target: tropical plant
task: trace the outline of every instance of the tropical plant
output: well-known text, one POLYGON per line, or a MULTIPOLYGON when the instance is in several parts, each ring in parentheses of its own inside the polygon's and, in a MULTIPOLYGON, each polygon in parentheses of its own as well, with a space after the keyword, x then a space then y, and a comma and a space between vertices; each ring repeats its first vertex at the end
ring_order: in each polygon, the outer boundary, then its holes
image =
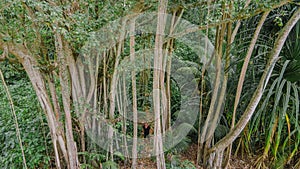
MULTIPOLYGON (((133 158, 132 167, 136 168, 138 153, 137 141, 139 125, 138 121, 152 121, 154 130, 153 151, 158 168, 166 168, 164 152, 169 145, 163 145, 164 136, 168 136, 168 129, 178 136, 183 136, 194 126, 184 123, 176 130, 172 130, 171 125, 176 124, 175 117, 180 121, 195 120, 199 109, 197 164, 209 168, 227 167, 229 161, 234 140, 244 132, 238 144, 247 146, 247 151, 251 151, 253 139, 265 138, 262 162, 270 155, 269 150, 274 154, 275 161, 288 161, 298 153, 297 147, 299 143, 298 121, 299 102, 298 95, 299 58, 290 56, 292 46, 300 44, 293 39, 283 47, 285 41, 300 17, 300 10, 296 4, 290 0, 242 1, 225 0, 219 1, 171 1, 164 0, 156 1, 96 1, 92 0, 84 1, 22 1, 6 0, 0 2, 0 49, 2 53, 0 60, 20 64, 28 76, 41 107, 33 110, 43 110, 46 117, 53 148, 51 161, 56 168, 79 168, 81 163, 83 168, 96 167, 117 168, 116 159, 133 158), (145 62, 152 68, 139 72, 145 62), (179 95, 184 91, 184 87, 189 89, 186 96, 179 95), (170 75, 174 72, 178 78, 176 82, 170 75), (292 7, 288 15, 282 9, 292 7), (286 55, 285 59, 281 58, 277 64, 279 54, 286 55), (185 116, 178 112, 181 107, 186 109, 182 111, 185 116), (269 27, 270 23, 275 24, 275 29, 269 27), (219 129, 224 130, 224 135, 219 134, 219 129), (133 136, 132 146, 128 146, 130 140, 133 136), (195 78, 186 80, 189 74, 195 78), (289 136, 284 141, 281 136, 289 136), (139 118, 138 111, 143 111, 139 118), (254 114, 255 118, 248 124, 254 114), (160 15, 168 12, 171 15, 160 15), (255 115, 256 107, 260 108, 255 115), (272 109, 269 114, 266 109, 272 109), (131 117, 134 122, 128 122, 131 117), (188 45, 182 44, 184 40, 188 45)), ((189 161, 179 167, 195 168, 189 161)), ((19 92, 13 94, 11 100, 18 99, 19 92)), ((11 134, 10 130, 5 130, 6 134, 11 134)), ((295 47, 295 54, 300 48, 295 47)))
MULTIPOLYGON (((290 33, 286 41, 280 54, 281 58, 277 61, 270 79, 270 83, 266 87, 265 93, 250 123, 246 128, 240 138, 237 140, 236 145, 237 145, 235 155, 239 152, 247 152, 248 154, 260 154, 256 162, 256 167, 259 168, 270 167, 270 165, 278 167, 283 167, 295 160, 291 160, 297 152, 297 147, 299 138, 297 117, 299 113, 299 89, 297 79, 298 73, 297 61, 299 56, 297 53, 298 49, 297 40, 299 30, 299 22, 290 33)), ((298 7, 290 5, 281 7, 277 10, 273 11, 264 27, 256 45, 253 57, 251 58, 249 66, 249 72, 247 72, 245 81, 244 90, 248 89, 241 97, 241 103, 245 104, 249 102, 249 98, 263 71, 269 52, 272 48, 271 44, 273 43, 277 33, 272 33, 273 31, 277 32, 281 26, 275 22, 278 11, 282 13, 289 13, 282 19, 285 23, 296 8, 298 7), (268 37, 264 34, 268 32, 268 37), (270 30, 271 27, 275 29, 270 30), (290 9, 285 12, 286 9, 290 9)), ((241 39, 245 42, 245 35, 252 31, 251 25, 246 25, 239 34, 241 39)), ((245 111, 245 107, 241 105, 237 112, 242 112, 245 111)), ((239 56, 235 65, 239 67, 239 56)), ((242 49, 237 51, 243 52, 243 47, 242 49)), ((231 92, 236 92, 233 88, 231 92)), ((240 113, 236 114, 240 117, 240 113)), ((230 105, 228 107, 230 110, 230 105)))

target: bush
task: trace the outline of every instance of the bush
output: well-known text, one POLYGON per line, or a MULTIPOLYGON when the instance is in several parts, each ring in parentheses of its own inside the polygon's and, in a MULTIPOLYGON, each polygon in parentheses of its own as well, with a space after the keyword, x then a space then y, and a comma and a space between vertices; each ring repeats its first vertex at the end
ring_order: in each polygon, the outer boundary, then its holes
MULTIPOLYGON (((51 161, 50 156, 52 149, 49 132, 47 125, 46 119, 41 109, 35 93, 25 73, 14 70, 10 67, 2 63, 0 67, 4 74, 13 102, 19 126, 22 143, 28 168, 49 168, 50 162, 51 161)), ((16 132, 15 120, 2 82, 0 84, 0 113, 0 149, 2 150, 0 153, 0 168, 23 168, 23 162, 21 150, 16 132)))

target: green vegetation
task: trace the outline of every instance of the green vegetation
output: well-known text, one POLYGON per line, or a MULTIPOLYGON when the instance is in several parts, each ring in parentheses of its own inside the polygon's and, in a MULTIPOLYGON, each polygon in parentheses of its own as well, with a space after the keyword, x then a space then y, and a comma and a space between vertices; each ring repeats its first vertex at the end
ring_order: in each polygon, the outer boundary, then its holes
POLYGON ((4 77, 0 83, 0 168, 96 168, 113 169, 122 167, 137 168, 143 164, 148 168, 195 169, 200 166, 206 168, 225 168, 233 163, 232 159, 250 159, 252 167, 259 169, 268 168, 300 168, 300 162, 300 111, 300 10, 298 1, 284 0, 244 0, 200 1, 196 0, 174 1, 161 0, 141 1, 132 0, 116 1, 110 0, 100 1, 88 0, 70 1, 2 0, 0 4, 0 69, 4 77), (143 138, 143 125, 148 122, 151 128, 148 138, 143 138), (168 13, 166 18, 156 13, 168 13))
MULTIPOLYGON (((13 67, 5 63, 1 63, 0 68, 2 70, 11 94, 20 132, 23 146, 28 168, 49 168, 53 159, 52 155, 53 153, 50 136, 49 135, 49 129, 47 126, 46 118, 40 106, 34 91, 26 74, 21 70, 20 66, 13 67)), ((15 120, 2 82, 0 85, 0 109, 1 113, 0 118, 0 127, 1 133, 0 138, 1 142, 0 147, 1 151, 0 160, 0 168, 22 168, 23 163, 22 159, 22 155, 17 136, 15 120)))

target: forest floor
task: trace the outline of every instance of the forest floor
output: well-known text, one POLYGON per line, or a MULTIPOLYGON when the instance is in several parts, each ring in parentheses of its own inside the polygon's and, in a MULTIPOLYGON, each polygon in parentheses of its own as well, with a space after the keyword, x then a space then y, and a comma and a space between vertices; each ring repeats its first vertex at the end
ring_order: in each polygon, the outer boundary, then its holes
MULTIPOLYGON (((253 164, 255 160, 254 158, 245 157, 243 158, 238 156, 236 157, 232 156, 230 160, 229 167, 227 168, 232 169, 252 169, 253 167, 252 163, 253 164)), ((197 151, 197 146, 196 144, 192 144, 183 154, 182 152, 182 161, 187 160, 191 161, 196 167, 197 151)), ((203 169, 199 167, 198 169, 203 169)))
MULTIPOLYGON (((238 157, 232 157, 230 161, 229 168, 230 169, 250 169, 254 168, 252 164, 254 163, 254 158, 244 157, 236 156, 238 157)), ((181 153, 180 157, 180 161, 182 162, 186 160, 187 160, 193 163, 195 167, 197 156, 197 145, 195 144, 193 144, 185 151, 181 153)), ((142 159, 138 159, 137 169, 156 169, 156 163, 153 159, 149 158, 144 158, 142 159)), ((124 164, 119 166, 121 167, 119 168, 126 169, 130 169, 130 165, 129 165, 125 167, 124 164)), ((196 168, 199 169, 203 169, 200 167, 196 168)), ((167 158, 169 157, 164 157, 167 158)))

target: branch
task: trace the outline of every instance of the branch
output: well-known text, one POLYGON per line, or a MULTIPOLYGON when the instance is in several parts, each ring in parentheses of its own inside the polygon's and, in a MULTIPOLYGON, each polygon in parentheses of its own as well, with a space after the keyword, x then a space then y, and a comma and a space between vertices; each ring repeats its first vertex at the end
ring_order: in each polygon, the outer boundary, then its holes
POLYGON ((7 45, 2 45, 0 42, 0 49, 3 49, 3 52, 1 56, 0 54, 0 62, 7 60, 11 63, 19 63, 18 60, 19 59, 9 58, 8 56, 8 52, 9 54, 7 45))
POLYGON ((291 3, 291 0, 286 0, 284 1, 283 1, 270 7, 271 8, 262 9, 258 9, 251 15, 247 15, 241 14, 232 19, 228 18, 220 21, 197 27, 193 27, 186 29, 186 30, 173 35, 173 36, 169 38, 176 38, 184 36, 184 35, 198 31, 205 30, 208 28, 211 28, 219 26, 223 24, 228 24, 228 23, 237 21, 242 20, 248 19, 252 17, 260 14, 265 12, 269 12, 273 10, 289 3, 291 3))
MULTIPOLYGON (((21 44, 17 44, 10 42, 4 42, 0 40, 0 49, 4 51, 3 52, 1 56, 0 54, 0 62, 3 61, 7 60, 11 63, 21 63, 24 57, 24 56, 29 55, 30 52, 27 50, 25 46, 21 44), (10 58, 9 59, 8 54, 12 54, 17 58, 10 58)), ((2 39, 3 35, 2 37, 0 33, 0 39, 2 39)))
POLYGON ((261 18, 261 19, 259 22, 255 31, 247 52, 240 75, 237 88, 234 105, 233 114, 232 119, 233 117, 232 124, 232 128, 234 127, 235 123, 235 118, 237 109, 240 99, 243 87, 244 81, 249 63, 251 57, 257 40, 260 33, 261 28, 262 28, 269 13, 270 12, 265 12, 261 18))

